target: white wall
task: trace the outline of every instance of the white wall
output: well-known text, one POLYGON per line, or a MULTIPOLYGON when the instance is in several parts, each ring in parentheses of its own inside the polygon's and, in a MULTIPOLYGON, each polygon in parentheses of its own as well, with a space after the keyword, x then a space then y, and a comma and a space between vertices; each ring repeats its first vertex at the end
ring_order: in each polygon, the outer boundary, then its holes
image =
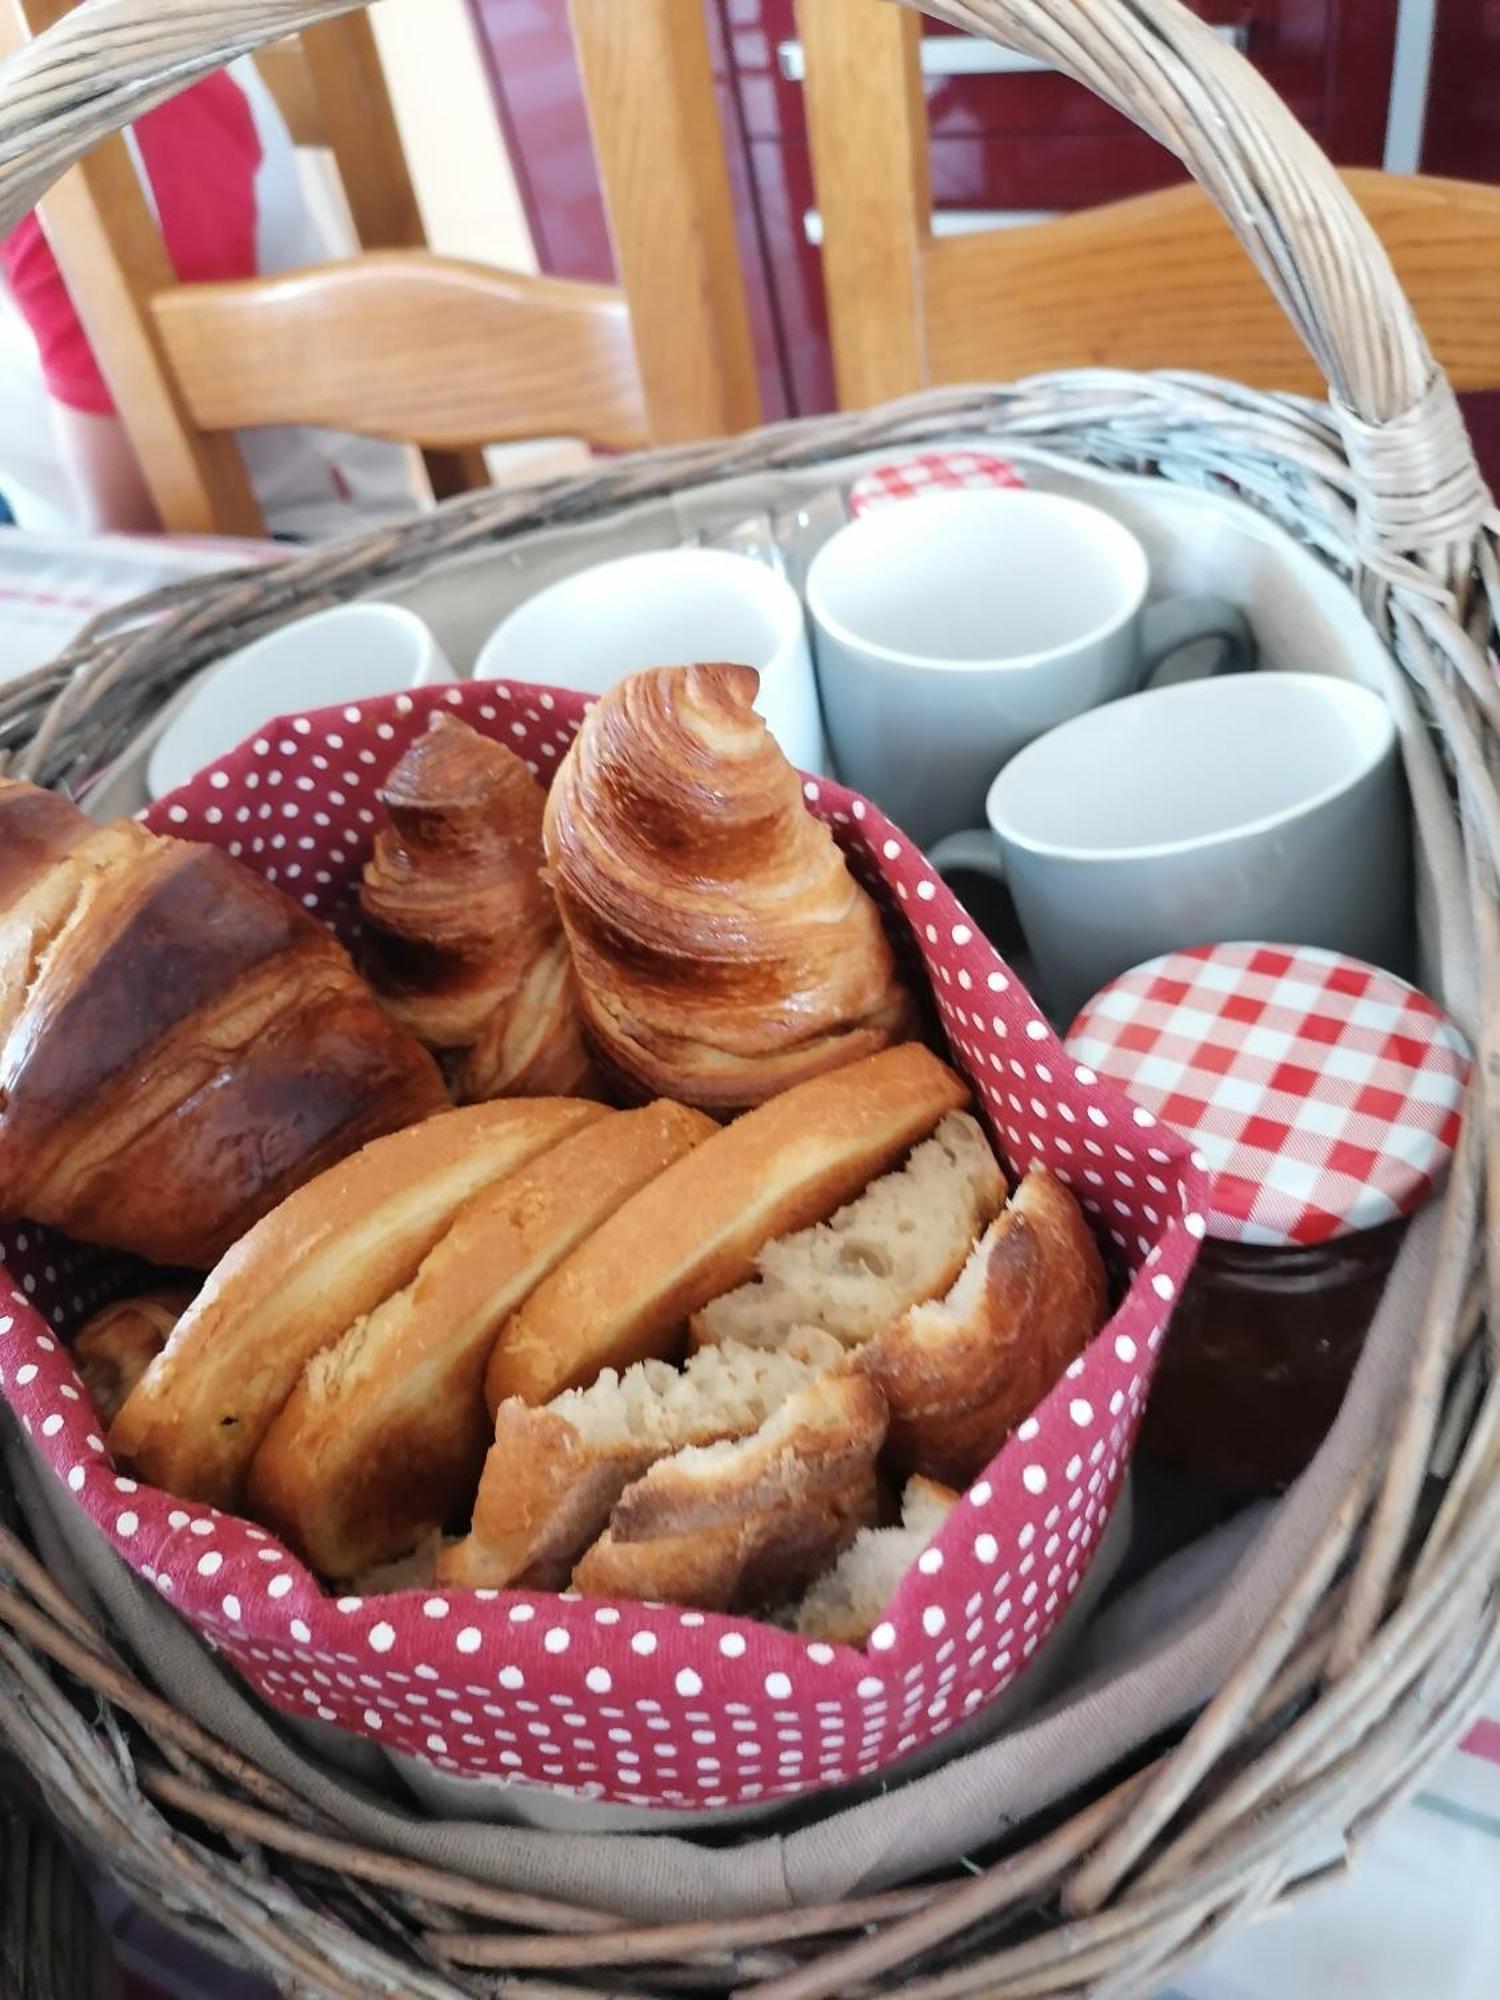
POLYGON ((380 0, 370 15, 429 241, 439 251, 513 269, 535 271, 536 259, 492 100, 482 57, 464 0, 380 0))
MULTIPOLYGON (((537 261, 492 98, 483 59, 465 0, 380 0, 369 12, 429 243, 437 250, 514 270, 536 271, 537 261)), ((588 461, 588 451, 575 440, 541 440, 487 450, 490 475, 499 484, 529 481, 577 470, 588 461)))

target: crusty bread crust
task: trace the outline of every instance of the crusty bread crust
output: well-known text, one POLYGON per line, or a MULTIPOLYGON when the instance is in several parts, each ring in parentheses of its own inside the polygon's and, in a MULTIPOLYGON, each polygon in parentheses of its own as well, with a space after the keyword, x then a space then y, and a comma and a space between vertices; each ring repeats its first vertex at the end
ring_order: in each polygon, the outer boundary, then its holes
POLYGON ((540 1099, 473 1106, 439 1115, 373 1142, 294 1192, 227 1252, 122 1410, 109 1435, 113 1455, 173 1494, 239 1510, 250 1462, 309 1359, 408 1280, 464 1201, 601 1113, 599 1107, 569 1099, 540 1099))
POLYGON ((74 1338, 71 1348, 72 1360, 92 1399, 102 1423, 111 1424, 131 1392, 167 1342, 174 1327, 193 1299, 189 1288, 166 1288, 115 1302, 94 1315, 74 1338))
POLYGON ((805 1637, 862 1647, 905 1576, 962 1496, 935 1481, 917 1477, 909 1481, 902 1498, 902 1517, 899 1524, 863 1529, 834 1565, 815 1581, 801 1601, 778 1615, 775 1622, 784 1623, 805 1637))
POLYGON ((590 1389, 565 1395, 540 1410, 510 1398, 501 1406, 474 1504, 471 1535, 444 1554, 440 1578, 450 1584, 562 1588, 579 1553, 601 1533, 620 1494, 652 1464, 679 1449, 748 1435, 789 1395, 843 1357, 834 1339, 816 1332, 796 1337, 777 1353, 728 1345, 694 1355, 682 1372, 656 1360, 638 1364, 622 1378, 607 1370, 590 1389))
POLYGON ((550 1409, 536 1409, 510 1399, 498 1411, 494 1441, 481 1476, 470 1535, 440 1556, 437 1575, 444 1585, 503 1587, 516 1581, 537 1589, 564 1588, 574 1557, 598 1532, 622 1490, 652 1463, 653 1453, 645 1443, 603 1454, 585 1442, 567 1420, 550 1409))
POLYGON ((860 1352, 854 1363, 881 1384, 892 1412, 886 1461, 902 1477, 918 1472, 962 1491, 981 1472, 1015 1424, 1030 1412, 1102 1325, 1107 1312, 1107 1284, 1101 1257, 1078 1204, 1066 1185, 1035 1168, 983 1237, 946 1300, 913 1308, 860 1352))
POLYGON ((311 1361, 268 1431, 250 1470, 251 1509, 324 1575, 341 1579, 398 1556, 462 1511, 475 1487, 490 1430, 482 1389, 484 1369, 497 1329, 544 1276, 622 1202, 718 1128, 706 1115, 666 1101, 632 1112, 612 1112, 591 1104, 587 1123, 466 1203, 412 1280, 311 1361))
POLYGON ((619 1497, 605 1534, 586 1552, 573 1573, 573 1587, 588 1594, 671 1601, 716 1610, 750 1611, 796 1593, 822 1571, 877 1512, 876 1458, 887 1430, 884 1398, 870 1378, 842 1367, 823 1375, 790 1397, 757 1433, 742 1442, 685 1450, 657 1464, 619 1497))
POLYGON ((948 1113, 900 1166, 874 1180, 829 1219, 765 1244, 756 1255, 756 1276, 693 1314, 689 1337, 697 1347, 728 1340, 775 1348, 798 1327, 815 1326, 856 1348, 913 1305, 944 1295, 965 1264, 975 1239, 1001 1209, 1007 1184, 980 1124, 965 1112, 948 1113))
POLYGON ((704 1610, 751 1615, 765 1610, 789 1590, 800 1591, 828 1566, 876 1516, 878 1480, 872 1467, 843 1487, 781 1504, 711 1530, 663 1536, 644 1542, 618 1542, 608 1530, 587 1552, 573 1573, 572 1588, 589 1596, 680 1604, 704 1610))
POLYGON ((605 1366, 622 1369, 646 1357, 669 1358, 681 1350, 688 1315, 750 1275, 756 1252, 771 1238, 824 1218, 968 1099, 962 1081, 923 1046, 908 1042, 798 1086, 739 1118, 623 1206, 539 1287, 496 1342, 485 1386, 492 1411, 509 1395, 539 1405, 569 1387, 587 1385, 605 1366))

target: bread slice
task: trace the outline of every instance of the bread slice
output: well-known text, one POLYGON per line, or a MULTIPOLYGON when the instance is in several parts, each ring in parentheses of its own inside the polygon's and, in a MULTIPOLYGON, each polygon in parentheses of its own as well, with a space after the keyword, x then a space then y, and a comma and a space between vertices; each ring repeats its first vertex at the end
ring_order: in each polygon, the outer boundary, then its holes
POLYGON ((858 1646, 864 1645, 902 1580, 941 1527, 960 1496, 950 1488, 919 1476, 909 1480, 903 1496, 901 1523, 894 1527, 862 1529, 831 1570, 817 1579, 799 1604, 778 1620, 805 1637, 858 1646))
POLYGON ((1099 1252, 1077 1202, 1065 1184, 1036 1168, 980 1240, 946 1299, 913 1307, 860 1351, 855 1363, 880 1384, 890 1407, 887 1463, 901 1476, 918 1473, 961 1490, 977 1477, 1012 1429, 1038 1403, 1102 1325, 1107 1312, 1107 1280, 1099 1252))
POLYGON ((829 1215, 968 1099, 963 1082, 923 1046, 908 1042, 789 1089, 723 1128, 622 1207, 542 1284, 504 1330, 495 1347, 485 1386, 492 1411, 510 1395, 539 1406, 570 1387, 587 1386, 606 1366, 621 1369, 646 1358, 672 1358, 681 1350, 687 1319, 711 1299, 746 1280, 764 1243, 829 1215))
POLYGON ((540 1410, 510 1398, 501 1406, 475 1504, 471 1534, 442 1557, 439 1578, 449 1585, 562 1587, 577 1556, 603 1529, 620 1494, 656 1461, 684 1447, 741 1437, 755 1431, 788 1396, 843 1356, 839 1344, 827 1335, 808 1331, 775 1353, 728 1343, 692 1356, 683 1371, 656 1359, 635 1364, 622 1375, 607 1369, 589 1389, 568 1391, 540 1410))
POLYGON ((350 1590, 364 1597, 431 1588, 438 1580, 438 1565, 443 1551, 450 1543, 450 1539, 436 1532, 427 1535, 414 1549, 395 1560, 378 1564, 355 1575, 349 1582, 350 1590))
POLYGON ((946 1116, 900 1167, 879 1178, 825 1222, 769 1242, 758 1252, 754 1279, 712 1301, 692 1317, 691 1336, 698 1346, 730 1340, 766 1347, 779 1346, 795 1327, 814 1326, 836 1336, 847 1346, 859 1345, 917 1303, 943 1295, 962 1269, 975 1240, 1003 1205, 1007 1186, 983 1130, 972 1116, 956 1111, 946 1116))
POLYGON ((110 1432, 115 1457, 173 1494, 239 1510, 249 1463, 310 1358, 409 1280, 463 1203, 579 1127, 606 1115, 602 1106, 560 1098, 479 1105, 447 1112, 375 1141, 297 1190, 258 1223, 222 1258, 164 1348, 127 1400, 110 1432))
POLYGON ((673 1602, 716 1611, 755 1611, 799 1592, 875 1517, 878 1499, 875 1463, 887 1427, 884 1399, 872 1381, 842 1365, 792 1394, 754 1435, 743 1441, 689 1448, 659 1462, 619 1497, 606 1530, 573 1570, 572 1587, 590 1595, 673 1602))
POLYGON ((471 1200, 425 1259, 415 1277, 311 1360, 280 1414, 272 1422, 253 1462, 248 1486, 252 1512, 275 1529, 320 1573, 338 1579, 397 1556, 465 1510, 480 1473, 491 1430, 483 1393, 484 1371, 498 1328, 553 1267, 623 1202, 718 1128, 708 1116, 666 1100, 631 1112, 600 1112, 594 1119, 471 1200))
POLYGON ((117 1301, 94 1315, 72 1340, 72 1360, 90 1395, 102 1424, 112 1423, 131 1392, 167 1342, 175 1326, 193 1299, 190 1288, 166 1288, 117 1301))

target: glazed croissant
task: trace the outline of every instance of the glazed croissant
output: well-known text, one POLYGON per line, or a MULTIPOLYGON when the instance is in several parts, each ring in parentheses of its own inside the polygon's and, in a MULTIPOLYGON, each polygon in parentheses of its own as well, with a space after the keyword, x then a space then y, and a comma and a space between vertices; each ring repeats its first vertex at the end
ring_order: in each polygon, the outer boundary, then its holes
POLYGON ((785 1088, 911 1035, 913 1012, 874 905, 853 879, 831 834, 805 807, 800 780, 752 707, 758 676, 747 666, 704 664, 653 670, 622 681, 593 706, 558 773, 547 803, 544 831, 548 868, 572 955, 585 1031, 596 1051, 631 1091, 667 1095, 723 1115, 759 1103, 785 1088))
POLYGON ((158 836, 132 821, 96 826, 61 795, 0 779, 0 1215, 53 1223, 78 1238, 138 1253, 161 1264, 209 1268, 231 1242, 294 1187, 375 1136, 423 1117, 446 1101, 432 1058, 383 1015, 332 935, 275 889, 214 848, 158 836))
POLYGON ((592 1094, 593 1074, 581 1037, 568 952, 551 894, 541 877, 544 792, 519 757, 450 716, 440 714, 397 763, 381 796, 391 823, 379 833, 362 884, 368 971, 389 1014, 443 1059, 460 1103, 504 1096, 592 1094))

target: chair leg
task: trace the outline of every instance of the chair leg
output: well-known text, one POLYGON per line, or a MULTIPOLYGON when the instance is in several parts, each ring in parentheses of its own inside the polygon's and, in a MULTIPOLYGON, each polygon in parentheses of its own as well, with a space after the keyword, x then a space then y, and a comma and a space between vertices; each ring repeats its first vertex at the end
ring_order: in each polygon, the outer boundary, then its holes
POLYGON ((423 458, 435 501, 462 493, 479 489, 490 483, 482 448, 477 446, 454 450, 425 450, 423 458))

